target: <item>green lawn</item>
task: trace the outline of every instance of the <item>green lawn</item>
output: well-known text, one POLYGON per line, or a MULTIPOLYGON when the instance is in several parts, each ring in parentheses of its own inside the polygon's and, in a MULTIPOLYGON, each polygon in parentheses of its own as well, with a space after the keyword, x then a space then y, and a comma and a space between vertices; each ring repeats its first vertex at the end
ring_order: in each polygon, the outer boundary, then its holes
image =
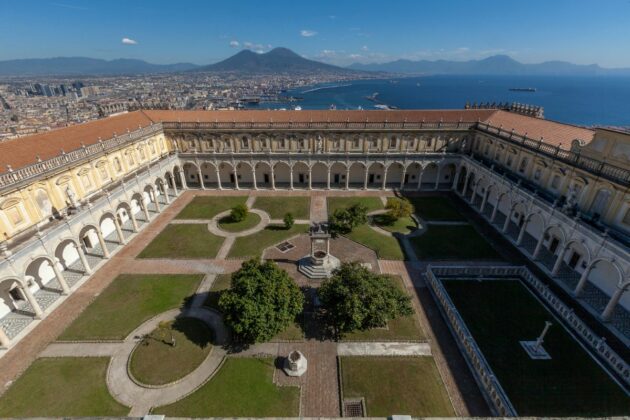
POLYGON ((208 293, 208 295, 203 305, 218 311, 219 310, 218 303, 222 291, 231 288, 231 274, 220 274, 216 276, 216 277, 208 293))
POLYGON ((299 404, 300 392, 298 387, 279 387, 272 383, 274 367, 274 359, 266 358, 234 358, 228 357, 223 365, 213 378, 192 394, 181 400, 172 404, 154 409, 153 413, 176 417, 297 417, 299 413, 299 404))
POLYGON ((264 211, 268 213, 272 219, 282 219, 286 213, 292 213, 294 219, 309 219, 310 215, 310 197, 293 196, 291 197, 283 197, 258 196, 255 201, 253 207, 264 211))
POLYGON ((255 213, 249 212, 243 220, 239 222, 234 222, 230 215, 226 216, 222 218, 218 221, 218 227, 222 230, 229 232, 239 232, 244 231, 250 229, 254 227, 260 223, 261 219, 259 215, 255 213))
POLYGON ((383 229, 393 233, 398 233, 407 234, 417 229, 417 225, 413 218, 409 217, 402 217, 394 220, 392 217, 386 214, 380 214, 372 217, 373 224, 383 229))
POLYGON ((381 197, 327 197, 328 215, 332 215, 336 209, 348 207, 355 204, 361 204, 367 207, 369 213, 370 212, 385 208, 380 198, 381 197))
POLYGON ((444 285, 488 362, 520 416, 587 417, 621 416, 630 414, 630 398, 620 388, 520 282, 513 280, 446 280, 444 285), (531 360, 520 344, 519 340, 536 340, 546 321, 554 322, 544 340, 544 348, 551 354, 552 360, 531 360))
POLYGON ((215 258, 225 238, 214 235, 209 232, 206 224, 168 224, 138 256, 140 258, 161 258, 184 259, 198 259, 215 258))
POLYGON ((423 219, 429 221, 466 221, 463 215, 457 210, 456 206, 450 198, 442 196, 434 196, 432 197, 409 197, 409 199, 415 208, 415 212, 423 219))
POLYGON ((60 336, 59 340, 81 341, 92 340, 122 340, 130 333, 141 324, 159 313, 182 306, 186 298, 195 292, 203 275, 137 275, 125 274, 117 277, 79 316, 60 336))
POLYGON ((296 322, 291 324, 283 331, 279 333, 269 341, 274 342, 299 341, 303 341, 305 337, 304 329, 301 324, 302 313, 299 316, 301 322, 296 322))
POLYGON ((84 417, 109 416, 123 417, 129 413, 129 408, 122 405, 113 399, 109 393, 106 384, 106 375, 109 358, 81 358, 65 357, 63 358, 41 358, 34 361, 31 365, 4 394, 0 399, 0 417, 84 417))
POLYGON ((246 204, 247 196, 227 196, 200 196, 194 197, 192 201, 174 218, 179 219, 211 219, 217 214, 232 208, 238 204, 246 204))
POLYGON ((129 369, 133 377, 141 383, 151 385, 162 385, 170 383, 182 378, 197 368, 206 358, 212 350, 212 332, 202 320, 182 317, 170 323, 170 328, 166 329, 157 328, 142 342, 135 348, 130 360, 129 369), (175 346, 171 345, 171 338, 175 339, 175 346))
MULTIPOLYGON (((421 341, 427 338, 419 324, 415 313, 411 315, 397 318, 388 322, 387 328, 375 328, 363 331, 356 331, 343 336, 342 341, 421 341)), ((404 286, 402 278, 398 276, 390 276, 394 283, 407 294, 408 293, 404 286)))
POLYGON ((404 254, 396 238, 379 233, 370 228, 368 224, 364 224, 353 229, 351 233, 345 236, 373 250, 377 253, 379 259, 404 260, 404 254))
POLYGON ((285 229, 284 226, 269 225, 263 230, 254 234, 243 237, 236 238, 236 239, 228 254, 228 258, 244 258, 260 256, 264 249, 281 241, 290 237, 308 232, 309 225, 299 225, 295 224, 291 229, 285 229))
POLYGON ((341 357, 341 370, 344 398, 365 398, 367 417, 388 417, 395 413, 402 413, 417 417, 450 417, 455 415, 447 393, 432 357, 341 357))
POLYGON ((416 254, 419 259, 440 260, 501 260, 500 256, 484 238, 470 225, 456 225, 452 226, 440 225, 430 225, 425 233, 417 237, 409 238, 410 242, 416 254))

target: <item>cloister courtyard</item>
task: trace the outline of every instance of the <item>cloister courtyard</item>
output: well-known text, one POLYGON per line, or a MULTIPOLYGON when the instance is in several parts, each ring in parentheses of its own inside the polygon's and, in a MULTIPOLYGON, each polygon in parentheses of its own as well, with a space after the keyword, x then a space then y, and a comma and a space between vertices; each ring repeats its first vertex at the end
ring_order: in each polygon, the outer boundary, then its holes
MULTIPOLYGON (((452 193, 408 193, 413 209, 412 215, 392 220, 386 214, 387 199, 400 193, 391 191, 219 191, 188 190, 180 193, 153 221, 116 252, 84 284, 19 343, 19 351, 8 352, 0 360, 0 417, 74 416, 140 416, 151 413, 177 417, 290 417, 387 416, 401 413, 419 417, 488 416, 492 413, 431 292, 425 273, 430 265, 459 267, 527 265, 528 260, 452 193), (413 313, 390 320, 385 328, 373 328, 333 337, 327 329, 315 291, 323 281, 309 278, 299 271, 297 262, 310 252, 309 226, 328 221, 331 213, 358 203, 368 209, 369 221, 330 241, 330 253, 344 262, 357 261, 374 273, 382 274, 411 298, 413 313), (231 275, 251 258, 275 261, 300 288, 305 297, 304 307, 293 324, 267 342, 244 346, 235 342, 218 305, 220 295, 230 288, 231 275), (297 349, 308 359, 308 369, 302 377, 287 376, 282 368, 285 356, 297 349), (236 222, 230 218, 230 209, 244 204, 249 210, 245 219, 236 222), (287 228, 282 220, 290 212, 296 223, 287 228)), ((630 402, 627 390, 592 357, 525 286, 517 281, 485 282, 478 278, 443 280, 444 287, 520 415, 627 415, 630 402), (549 334, 550 361, 531 361, 519 347, 519 339, 533 339, 548 318, 557 324, 549 334)))

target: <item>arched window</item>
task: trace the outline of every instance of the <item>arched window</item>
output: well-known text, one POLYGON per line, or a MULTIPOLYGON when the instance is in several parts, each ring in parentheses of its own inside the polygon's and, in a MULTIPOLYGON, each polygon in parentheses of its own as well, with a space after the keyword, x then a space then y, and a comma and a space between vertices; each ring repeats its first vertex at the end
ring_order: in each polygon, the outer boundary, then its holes
POLYGON ((138 148, 140 157, 141 160, 145 160, 146 157, 145 152, 143 147, 140 147, 138 148))
POLYGON ((117 173, 121 172, 122 170, 122 166, 119 158, 117 157, 115 158, 114 159, 114 168, 117 173))

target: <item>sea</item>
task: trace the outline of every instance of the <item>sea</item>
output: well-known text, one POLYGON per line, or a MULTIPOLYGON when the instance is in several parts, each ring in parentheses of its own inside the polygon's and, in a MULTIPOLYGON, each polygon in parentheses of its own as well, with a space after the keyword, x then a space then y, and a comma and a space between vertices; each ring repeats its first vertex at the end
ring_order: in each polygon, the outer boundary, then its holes
POLYGON ((507 102, 516 102, 544 107, 544 117, 548 119, 584 126, 607 126, 630 127, 630 77, 625 76, 575 77, 525 76, 445 76, 434 76, 348 81, 307 86, 287 91, 284 95, 303 98, 299 101, 263 103, 253 107, 265 109, 292 109, 298 106, 304 109, 329 109, 332 105, 338 109, 376 109, 375 105, 379 104, 402 109, 463 109, 466 103, 507 102), (511 91, 510 88, 532 88, 536 91, 511 91), (377 103, 366 98, 376 95, 377 103))

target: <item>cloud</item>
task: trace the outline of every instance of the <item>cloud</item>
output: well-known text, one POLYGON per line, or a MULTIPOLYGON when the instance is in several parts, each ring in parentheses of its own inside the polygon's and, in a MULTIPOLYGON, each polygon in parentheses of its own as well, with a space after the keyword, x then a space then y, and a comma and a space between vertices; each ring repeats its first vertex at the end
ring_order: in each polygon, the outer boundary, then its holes
POLYGON ((138 43, 137 41, 130 38, 125 37, 121 39, 122 44, 129 45, 137 45, 138 43))
POLYGON ((367 45, 364 45, 361 47, 361 51, 368 51, 369 49, 367 45))
MULTIPOLYGON (((246 42, 242 42, 242 46, 244 49, 248 49, 257 53, 262 53, 272 48, 272 44, 253 43, 255 42, 244 41, 246 42)), ((231 42, 230 45, 232 45, 231 42)))
POLYGON ((58 7, 75 10, 89 10, 88 8, 74 5, 70 4, 58 3, 49 3, 52 5, 58 7))
POLYGON ((238 48, 240 45, 239 41, 233 40, 229 42, 229 46, 233 48, 238 48))
POLYGON ((303 37, 312 37, 318 34, 316 33, 318 32, 311 30, 304 29, 300 31, 300 35, 303 37))

